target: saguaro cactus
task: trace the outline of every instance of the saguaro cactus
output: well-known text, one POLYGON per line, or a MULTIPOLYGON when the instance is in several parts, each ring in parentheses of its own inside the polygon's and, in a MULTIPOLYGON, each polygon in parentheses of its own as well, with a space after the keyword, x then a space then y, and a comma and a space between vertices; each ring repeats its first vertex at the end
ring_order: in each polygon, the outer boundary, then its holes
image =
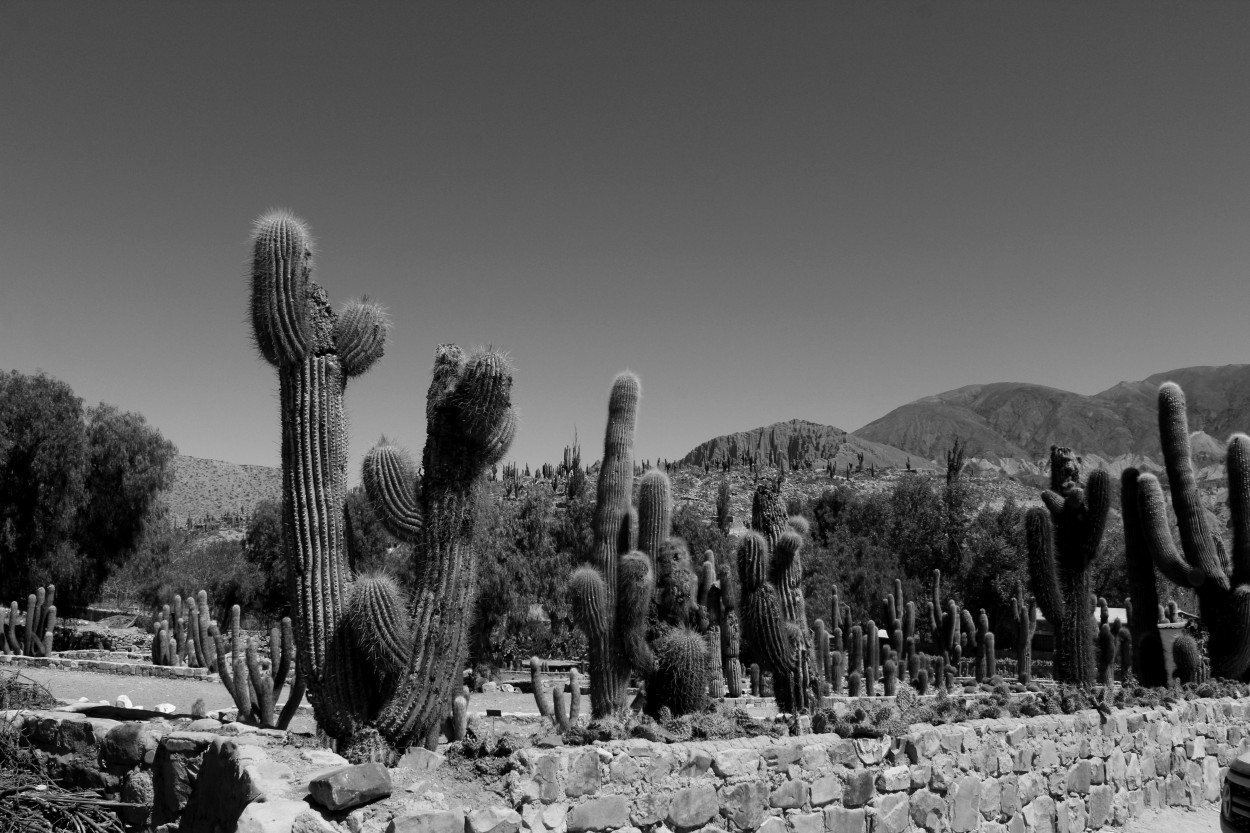
POLYGON ((1226 466, 1232 533, 1231 559, 1222 538, 1214 532, 1216 525, 1201 501, 1191 457, 1185 397, 1180 387, 1170 382, 1161 385, 1158 395, 1160 437, 1183 554, 1176 549, 1170 529, 1164 496, 1158 478, 1147 473, 1138 476, 1138 503, 1146 546, 1160 572, 1178 586, 1195 588, 1202 618, 1210 633, 1209 649, 1212 673, 1221 678, 1250 679, 1250 436, 1235 433, 1228 442, 1226 466))
POLYGON ((1089 568, 1098 555, 1109 509, 1109 477, 1105 470, 1094 471, 1084 489, 1080 484, 1079 462, 1070 449, 1051 446, 1051 490, 1041 493, 1045 508, 1030 509, 1025 518, 1031 585, 1039 605, 1055 632, 1055 679, 1087 686, 1096 683, 1094 625, 1089 568))
POLYGON ((251 303, 254 334, 259 353, 278 369, 283 461, 283 527, 294 582, 298 660, 319 725, 350 760, 387 759, 415 741, 432 744, 461 677, 468 617, 475 588, 476 562, 469 551, 479 491, 487 470, 505 454, 516 427, 510 403, 511 373, 502 355, 489 350, 467 357, 454 344, 439 347, 426 407, 427 439, 423 461, 424 475, 417 489, 403 455, 388 447, 375 448, 366 462, 364 481, 372 502, 392 534, 416 544, 420 567, 411 603, 405 608, 390 587, 352 579, 343 533, 347 443, 343 399, 347 379, 364 373, 382 356, 388 325, 380 306, 362 301, 348 303, 336 316, 322 289, 311 280, 312 244, 303 222, 281 211, 261 217, 255 228, 251 303), (364 648, 390 651, 395 666, 365 662, 364 648), (348 616, 349 602, 358 608, 370 605, 374 616, 348 616))

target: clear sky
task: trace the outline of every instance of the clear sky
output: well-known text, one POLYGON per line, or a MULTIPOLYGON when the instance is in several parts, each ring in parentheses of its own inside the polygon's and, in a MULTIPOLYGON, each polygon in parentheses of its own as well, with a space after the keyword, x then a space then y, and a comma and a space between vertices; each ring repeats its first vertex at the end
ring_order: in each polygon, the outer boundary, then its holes
POLYGON ((1024 380, 1087 393, 1178 366, 1250 362, 1245 320, 1250 237, 1250 3, 764 3, 760 2, 302 3, 10 2, 0 2, 0 366, 61 377, 84 399, 142 412, 188 455, 275 466, 279 458, 275 372, 253 353, 246 307, 249 225, 267 207, 287 207, 309 220, 319 241, 319 279, 336 302, 365 293, 389 306, 395 326, 385 359, 348 388, 352 470, 382 432, 420 450, 427 375, 437 343, 493 344, 512 351, 522 423, 512 454, 522 462, 555 461, 577 428, 587 460, 599 456, 610 380, 628 366, 644 384, 636 453, 673 459, 714 435, 799 417, 852 430, 913 399, 969 383, 1024 380))

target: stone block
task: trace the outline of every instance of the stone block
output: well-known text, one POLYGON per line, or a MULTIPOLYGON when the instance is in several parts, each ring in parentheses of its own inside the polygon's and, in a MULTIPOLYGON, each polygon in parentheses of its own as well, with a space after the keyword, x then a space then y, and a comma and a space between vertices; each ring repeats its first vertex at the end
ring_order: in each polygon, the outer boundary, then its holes
POLYGON ((1104 784, 1092 787, 1088 798, 1088 824, 1091 829, 1096 829, 1111 821, 1112 805, 1115 794, 1114 789, 1109 785, 1104 784))
POLYGON ((1055 833, 1055 802, 1047 795, 1043 795, 1034 799, 1023 807, 1022 814, 1026 833, 1055 833))
POLYGON ((786 815, 786 820, 789 824, 791 833, 824 833, 823 813, 819 812, 802 813, 795 810, 786 815))
POLYGON ((710 784, 701 784, 680 790, 673 794, 669 803, 666 824, 678 830, 690 829, 704 825, 717 816, 719 809, 719 803, 715 788, 710 784))
POLYGON ((610 831, 626 826, 629 822, 629 806, 624 796, 612 795, 592 799, 574 807, 567 817, 566 822, 568 833, 586 833, 586 831, 610 831))
POLYGON ((160 739, 145 723, 127 722, 117 726, 107 733, 100 749, 101 758, 107 763, 127 768, 138 766, 144 763, 152 763, 160 739))
POLYGON ((769 799, 770 806, 776 809, 784 810, 801 808, 809 804, 810 786, 807 782, 801 779, 793 779, 784 782, 771 792, 769 799))
POLYGON ((877 789, 881 792, 896 792, 909 790, 911 783, 911 774, 909 766, 896 766, 881 770, 877 777, 877 789))
POLYGON ((843 798, 843 786, 842 779, 836 774, 827 774, 816 779, 811 783, 810 796, 810 802, 813 807, 821 807, 843 798))
POLYGON ((1092 777, 1090 760, 1081 760, 1074 763, 1068 770, 1065 784, 1067 792, 1079 795, 1087 795, 1090 790, 1092 777))
POLYGON ((465 814, 458 810, 432 810, 412 813, 392 819, 385 833, 465 833, 465 814))
POLYGON ((490 807, 471 811, 466 818, 469 833, 518 833, 521 823, 521 817, 515 810, 498 807, 490 807))
POLYGON ((848 774, 843 793, 843 803, 845 807, 850 808, 862 807, 870 801, 875 792, 875 781, 873 772, 869 770, 855 770, 848 774))
POLYGON ((981 780, 976 776, 968 775, 956 779, 951 786, 948 796, 951 808, 951 830, 955 833, 966 833, 977 828, 980 822, 981 780))
POLYGON ((943 797, 927 789, 920 789, 910 795, 909 801, 911 818, 916 825, 931 833, 936 833, 946 828, 947 810, 947 804, 943 797))
POLYGON ((767 784, 759 781, 750 781, 731 786, 722 787, 719 793, 721 813, 736 830, 754 830, 760 825, 767 811, 769 790, 767 784))
POLYGON ((246 805, 238 819, 236 829, 237 833, 291 833, 298 817, 310 809, 304 801, 286 800, 277 801, 255 802, 246 805))
POLYGON ((565 795, 570 798, 574 798, 595 793, 601 785, 598 753, 593 749, 587 749, 573 758, 570 762, 565 784, 565 795))
POLYGON ((730 749, 718 750, 712 757, 711 766, 716 775, 724 779, 735 778, 741 776, 752 776, 758 773, 762 761, 759 751, 755 749, 730 749))
POLYGON ((316 803, 332 811, 347 810, 389 796, 392 791, 392 782, 389 771, 381 763, 367 763, 336 769, 312 779, 309 784, 310 795, 316 803))
POLYGON ((829 833, 867 833, 867 818, 864 809, 860 808, 853 809, 841 807, 826 807, 824 811, 825 829, 829 833))
POLYGON ((874 833, 902 833, 908 828, 910 819, 908 795, 900 793, 893 793, 877 797, 873 803, 875 814, 874 833))

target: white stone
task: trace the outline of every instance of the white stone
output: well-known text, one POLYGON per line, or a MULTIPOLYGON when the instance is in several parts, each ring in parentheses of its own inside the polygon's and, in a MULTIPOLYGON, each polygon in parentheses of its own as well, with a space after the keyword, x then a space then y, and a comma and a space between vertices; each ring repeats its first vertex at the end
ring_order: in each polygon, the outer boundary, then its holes
POLYGON ((129 709, 134 707, 132 702, 127 695, 122 694, 117 697, 114 703, 115 707, 120 708, 125 708, 129 709))
POLYGON ((153 710, 166 714, 173 714, 176 710, 176 706, 171 703, 160 703, 155 706, 153 710))

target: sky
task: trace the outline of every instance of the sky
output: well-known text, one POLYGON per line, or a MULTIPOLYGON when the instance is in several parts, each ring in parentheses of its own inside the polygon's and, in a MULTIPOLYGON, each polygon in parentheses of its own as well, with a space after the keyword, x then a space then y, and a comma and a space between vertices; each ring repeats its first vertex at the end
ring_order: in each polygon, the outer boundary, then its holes
POLYGON ((430 365, 440 342, 503 347, 513 356, 520 428, 509 458, 532 465, 557 460, 577 433, 586 461, 600 456, 609 384, 626 367, 643 383, 635 455, 674 459, 716 435, 798 418, 853 430, 914 399, 969 384, 1019 380, 1088 393, 1173 368, 1247 362, 1245 291, 1250 262, 1250 3, 685 2, 383 3, 115 3, 0 0, 0 368, 45 372, 69 383, 81 398, 142 413, 186 454, 241 463, 280 463, 276 373, 253 350, 248 312, 249 231, 255 217, 276 206, 305 217, 317 238, 317 279, 336 303, 365 294, 388 307, 394 326, 384 359, 347 387, 351 471, 382 433, 420 452, 430 365))

